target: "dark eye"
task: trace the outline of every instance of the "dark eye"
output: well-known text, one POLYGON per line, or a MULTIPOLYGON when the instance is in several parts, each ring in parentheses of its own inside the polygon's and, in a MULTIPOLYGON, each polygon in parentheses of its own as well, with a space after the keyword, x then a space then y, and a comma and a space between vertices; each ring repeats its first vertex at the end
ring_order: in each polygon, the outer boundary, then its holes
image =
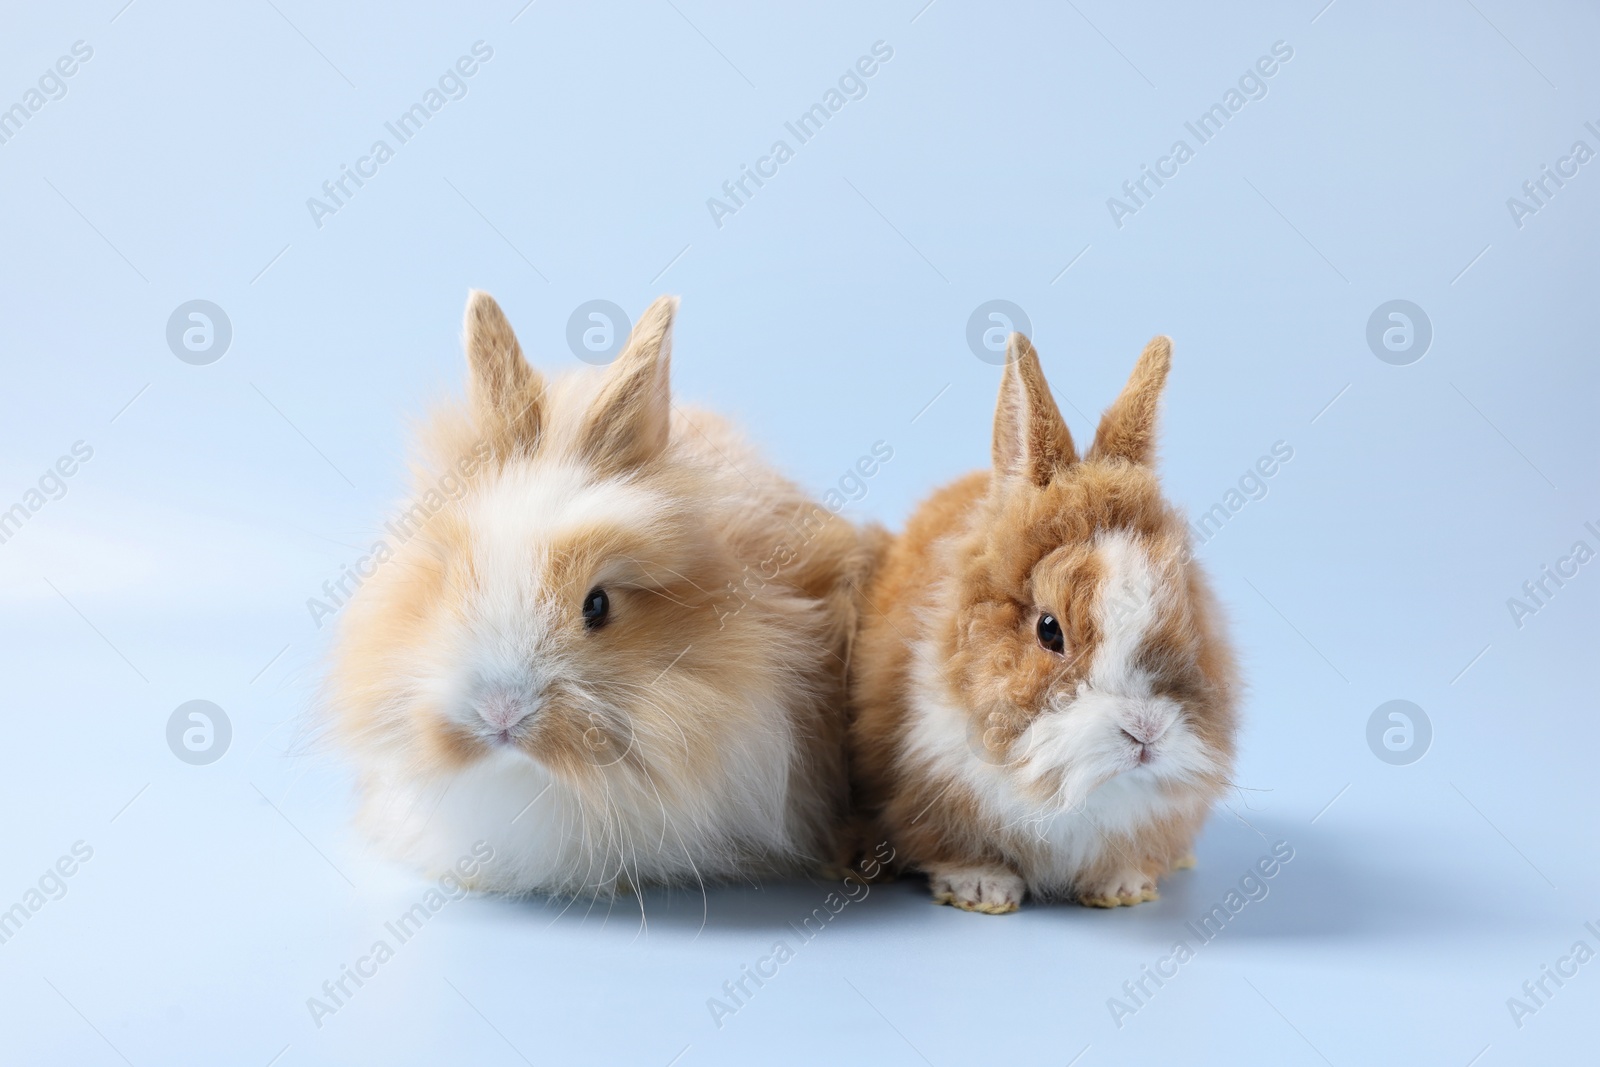
POLYGON ((1040 616, 1036 628, 1038 639, 1042 647, 1053 652, 1060 653, 1064 652, 1064 636, 1059 622, 1055 616, 1045 613, 1040 616))
POLYGON ((597 587, 591 590, 586 596, 583 603, 582 614, 586 628, 591 630, 596 629, 603 625, 607 620, 609 608, 609 598, 603 589, 597 587))

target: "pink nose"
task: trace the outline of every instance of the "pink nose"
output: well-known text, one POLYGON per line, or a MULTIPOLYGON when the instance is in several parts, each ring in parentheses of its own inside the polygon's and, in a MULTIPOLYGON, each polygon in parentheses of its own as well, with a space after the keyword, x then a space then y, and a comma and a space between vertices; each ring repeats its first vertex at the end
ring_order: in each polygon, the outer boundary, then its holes
POLYGON ((1154 745, 1166 731, 1170 723, 1165 717, 1142 709, 1121 726, 1124 732, 1142 745, 1154 745))
POLYGON ((519 723, 531 713, 532 707, 524 698, 504 690, 492 690, 483 696, 477 704, 478 714, 489 726, 498 731, 508 731, 519 723))

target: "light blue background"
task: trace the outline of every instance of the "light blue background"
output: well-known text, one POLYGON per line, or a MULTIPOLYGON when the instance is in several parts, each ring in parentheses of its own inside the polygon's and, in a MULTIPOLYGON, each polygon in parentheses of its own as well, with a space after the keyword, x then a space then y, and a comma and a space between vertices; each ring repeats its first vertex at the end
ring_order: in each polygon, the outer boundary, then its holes
POLYGON ((1461 0, 1226 5, 797 4, 758 16, 699 0, 346 6, 109 1, 7 8, 0 40, 0 106, 9 105, 80 38, 94 56, 0 151, 1 508, 14 503, 78 439, 95 455, 0 551, 5 697, 3 909, 80 839, 95 855, 0 951, 0 1031, 8 1062, 98 1064, 746 1063, 1511 1063, 1593 1058, 1600 962, 1589 963, 1518 1029, 1505 1004, 1600 919, 1593 666, 1600 563, 1590 563, 1519 629, 1505 602, 1600 522, 1596 474, 1594 303, 1600 162, 1592 162, 1519 229, 1505 202, 1600 122, 1593 6, 1461 0), (451 904, 319 1030, 305 1004, 427 888, 353 837, 345 772, 300 736, 326 646, 304 603, 360 553, 401 492, 408 423, 460 382, 459 317, 468 286, 494 292, 542 368, 577 366, 563 338, 573 308, 601 297, 636 313, 660 291, 683 295, 674 369, 676 394, 735 415, 780 465, 820 494, 880 439, 895 453, 848 514, 898 524, 932 487, 985 461, 997 370, 966 347, 967 316, 992 297, 1026 308, 1051 381, 1081 442, 1152 333, 1175 337, 1162 466, 1171 497, 1197 514, 1280 440, 1295 455, 1200 553, 1229 609, 1250 682, 1237 790, 1159 903, 1113 912, 1038 906, 1001 920, 929 906, 918 884, 885 886, 846 910, 719 1030, 705 1004, 827 896, 823 882, 648 897, 597 907, 477 899, 451 904), (1119 1029, 1106 1004, 1279 839, 1296 857, 1228 928, 1119 1029), (1119 230, 1105 203, 1280 39, 1295 49, 1268 87, 1119 230), (338 214, 316 229, 304 204, 479 39, 495 56, 338 214), (720 229, 705 204, 880 39, 895 51, 868 86, 720 229), (233 721, 232 749, 208 768, 179 763, 163 740, 171 710, 195 697, 218 702, 233 721), (1364 740, 1372 709, 1395 697, 1416 701, 1433 722, 1432 750, 1410 767, 1380 763, 1364 740), (226 308, 235 338, 220 363, 180 363, 163 340, 171 310, 196 297, 226 308), (1421 304, 1435 328, 1425 359, 1391 367, 1366 347, 1367 316, 1395 297, 1421 304))

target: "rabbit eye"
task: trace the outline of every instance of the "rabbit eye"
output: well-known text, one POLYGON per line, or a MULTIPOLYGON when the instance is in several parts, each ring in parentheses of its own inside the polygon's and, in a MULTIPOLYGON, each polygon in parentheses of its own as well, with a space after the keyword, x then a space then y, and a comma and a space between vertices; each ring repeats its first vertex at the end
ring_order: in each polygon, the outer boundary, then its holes
POLYGON ((603 625, 607 620, 609 609, 609 598, 603 589, 597 587, 589 591, 583 602, 582 613, 586 629, 595 630, 603 625))
POLYGON ((1049 613, 1040 615, 1036 628, 1037 637, 1041 646, 1050 651, 1057 653, 1064 653, 1064 635, 1060 624, 1057 618, 1049 613))

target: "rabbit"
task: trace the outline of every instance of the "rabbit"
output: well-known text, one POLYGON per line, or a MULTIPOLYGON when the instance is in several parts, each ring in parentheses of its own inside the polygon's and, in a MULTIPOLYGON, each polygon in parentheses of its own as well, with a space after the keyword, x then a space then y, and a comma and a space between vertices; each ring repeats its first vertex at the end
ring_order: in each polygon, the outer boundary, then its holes
POLYGON ((858 593, 873 558, 871 540, 767 466, 721 418, 674 406, 669 389, 670 332, 678 301, 660 298, 644 312, 614 363, 546 380, 528 363, 502 310, 489 295, 473 291, 464 317, 469 401, 443 407, 423 431, 413 497, 341 615, 326 690, 332 734, 357 769, 361 826, 395 855, 429 871, 446 870, 483 840, 495 853, 474 875, 471 888, 502 892, 608 896, 653 885, 691 885, 810 871, 835 861, 847 802, 845 692, 858 593))
POLYGON ((1231 781, 1237 720, 1235 666, 1218 606, 1189 548, 1187 522, 1163 497, 1153 463, 1158 402, 1170 367, 1171 341, 1157 336, 1143 351, 1122 393, 1102 417, 1091 447, 1080 460, 1028 339, 1012 333, 996 411, 990 472, 975 472, 940 490, 921 505, 887 551, 866 591, 851 673, 851 759, 859 810, 892 843, 899 864, 926 873, 935 902, 994 915, 1015 911, 1027 895, 1107 908, 1157 899, 1156 880, 1174 867, 1192 865, 1191 844, 1208 811, 1231 781))

